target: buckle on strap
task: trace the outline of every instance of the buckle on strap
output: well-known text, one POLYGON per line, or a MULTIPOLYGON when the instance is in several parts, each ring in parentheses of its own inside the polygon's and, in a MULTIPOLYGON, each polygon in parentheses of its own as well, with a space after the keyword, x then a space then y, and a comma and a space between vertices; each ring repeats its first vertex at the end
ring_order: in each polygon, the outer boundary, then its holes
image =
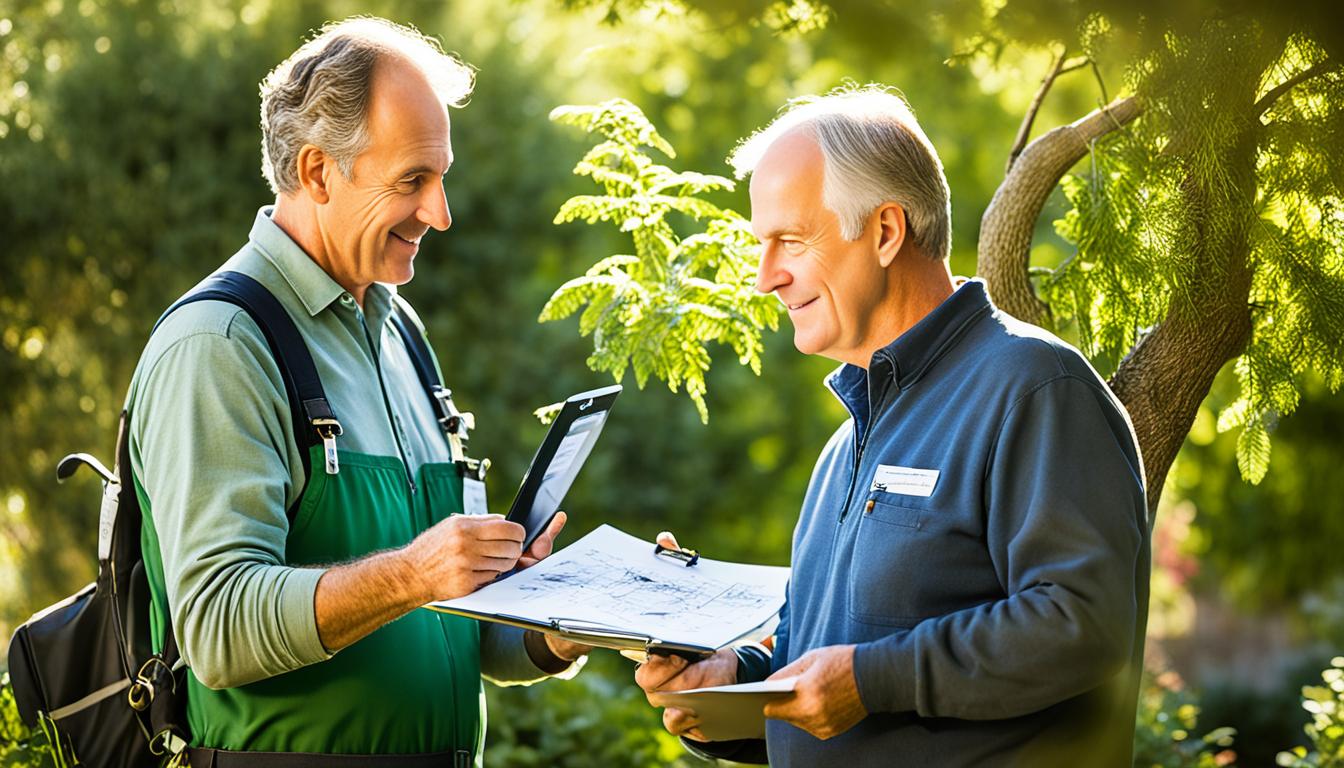
POLYGON ((449 443, 452 460, 458 463, 469 462, 466 452, 466 444, 469 439, 469 431, 475 428, 474 414, 459 411, 453 402, 451 390, 437 384, 431 387, 431 393, 437 408, 437 419, 449 443))
POLYGON ((332 475, 339 474, 339 460, 336 448, 336 437, 343 435, 343 428, 325 398, 317 398, 303 401, 304 410, 309 422, 322 441, 324 448, 326 474, 332 475))

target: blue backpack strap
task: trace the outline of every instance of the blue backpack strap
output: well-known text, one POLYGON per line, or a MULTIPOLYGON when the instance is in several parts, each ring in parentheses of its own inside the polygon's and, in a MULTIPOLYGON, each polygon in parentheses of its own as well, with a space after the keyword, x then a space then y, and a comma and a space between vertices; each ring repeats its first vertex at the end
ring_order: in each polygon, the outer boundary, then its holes
MULTIPOLYGON (((327 447, 327 472, 335 473, 334 439, 343 430, 328 402, 309 349, 289 314, 275 297, 255 279, 238 272, 226 271, 212 275, 165 311, 156 324, 155 329, 174 311, 188 304, 207 300, 228 302, 246 311, 263 333, 281 372, 290 406, 294 435, 301 453, 306 457, 312 446, 325 443, 327 447)), ((305 487, 312 472, 310 462, 304 461, 305 487)), ((297 501, 287 512, 292 525, 298 506, 297 501)))

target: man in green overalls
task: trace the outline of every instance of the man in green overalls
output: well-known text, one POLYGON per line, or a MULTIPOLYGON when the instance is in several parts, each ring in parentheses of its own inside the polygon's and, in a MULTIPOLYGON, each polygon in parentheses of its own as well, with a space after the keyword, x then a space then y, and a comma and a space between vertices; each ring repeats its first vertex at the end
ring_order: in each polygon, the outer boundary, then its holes
POLYGON ((189 669, 187 707, 193 765, 456 766, 479 763, 484 731, 481 674, 499 682, 529 681, 568 670, 587 648, 533 633, 415 609, 427 602, 469 594, 499 574, 547 555, 564 516, 525 554, 522 528, 495 515, 464 514, 464 479, 391 317, 395 286, 410 281, 421 236, 452 224, 441 180, 453 161, 446 105, 460 105, 472 89, 472 71, 413 30, 370 18, 329 25, 271 73, 262 85, 263 170, 278 199, 259 211, 246 244, 220 268, 249 275, 275 296, 299 328, 343 431, 324 470, 322 446, 300 451, 280 369, 259 326, 238 306, 213 300, 182 306, 159 325, 140 361, 128 397, 134 486, 145 511, 143 545, 152 598, 152 634, 160 644, 170 625, 189 669))

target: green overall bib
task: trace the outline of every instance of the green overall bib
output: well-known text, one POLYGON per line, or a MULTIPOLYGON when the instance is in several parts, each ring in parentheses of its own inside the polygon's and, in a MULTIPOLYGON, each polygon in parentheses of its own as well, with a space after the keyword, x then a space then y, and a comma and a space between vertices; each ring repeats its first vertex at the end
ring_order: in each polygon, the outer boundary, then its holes
MULTIPOLYGON (((392 754, 467 750, 477 756, 483 742, 484 704, 479 665, 479 632, 475 621, 418 609, 390 623, 323 662, 236 688, 211 690, 188 672, 188 714, 193 746, 245 751, 392 754)), ((422 464, 411 495, 401 459, 341 451, 339 474, 326 475, 320 446, 309 449, 313 470, 287 541, 287 562, 294 566, 333 564, 404 544, 439 520, 462 511, 462 473, 455 463, 422 464)), ((162 643, 166 607, 157 540, 147 498, 136 484, 143 510, 146 564, 155 604, 151 624, 156 643, 162 643)))

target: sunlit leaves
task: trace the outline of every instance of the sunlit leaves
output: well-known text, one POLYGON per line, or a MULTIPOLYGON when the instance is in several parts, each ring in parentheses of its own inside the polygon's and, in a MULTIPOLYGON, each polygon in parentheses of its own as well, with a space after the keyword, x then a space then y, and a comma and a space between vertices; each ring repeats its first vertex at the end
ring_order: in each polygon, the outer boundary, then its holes
POLYGON ((556 290, 541 312, 540 322, 559 320, 580 311, 579 333, 593 336, 594 348, 587 362, 591 368, 612 373, 619 382, 629 368, 641 389, 652 375, 666 382, 673 392, 684 387, 704 422, 708 420, 705 374, 711 365, 707 342, 730 345, 740 362, 760 374, 763 328, 778 328, 779 303, 753 290, 756 241, 742 216, 699 197, 701 193, 734 187, 730 179, 714 175, 676 171, 655 162, 643 150, 650 147, 675 157, 673 150, 636 106, 620 98, 594 106, 562 106, 552 112, 551 119, 602 134, 606 138, 585 155, 573 171, 601 185, 606 194, 573 196, 562 205, 554 222, 609 222, 631 235, 636 254, 607 256, 556 290), (705 231, 681 238, 666 219, 673 211, 705 224, 705 231))
POLYGON ((1040 283, 1056 317, 1076 322, 1081 347, 1091 356, 1117 361, 1174 308, 1194 307, 1221 299, 1207 294, 1210 279, 1249 270, 1252 336, 1235 365, 1241 396, 1219 416, 1219 431, 1239 429, 1237 461, 1243 478, 1256 484, 1269 466, 1270 436, 1278 419, 1296 409, 1303 373, 1315 370, 1336 392, 1344 376, 1344 176, 1334 159, 1344 153, 1344 78, 1334 71, 1300 82, 1272 105, 1259 125, 1251 103, 1325 56, 1308 38, 1277 39, 1255 26, 1209 22, 1198 39, 1169 32, 1164 46, 1130 68, 1131 86, 1145 95, 1145 117, 1093 147, 1089 165, 1061 185, 1072 209, 1055 224, 1058 232, 1077 246, 1076 253, 1040 283))
POLYGON ((1331 665, 1321 675, 1324 686, 1303 686, 1302 691, 1302 707, 1311 717, 1304 730, 1312 748, 1299 746, 1290 751, 1280 752, 1276 758, 1276 764, 1288 768, 1336 768, 1344 763, 1344 656, 1331 659, 1331 665))

